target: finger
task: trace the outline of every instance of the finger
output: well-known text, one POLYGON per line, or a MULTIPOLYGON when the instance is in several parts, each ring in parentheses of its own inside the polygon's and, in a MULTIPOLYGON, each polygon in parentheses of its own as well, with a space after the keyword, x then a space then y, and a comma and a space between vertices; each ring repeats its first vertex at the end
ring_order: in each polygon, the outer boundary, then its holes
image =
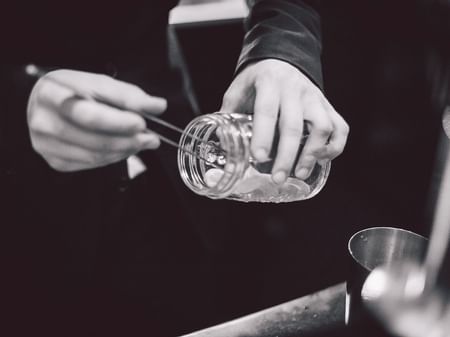
POLYGON ((280 107, 279 128, 280 136, 275 163, 272 171, 274 182, 280 184, 284 182, 290 173, 295 161, 297 153, 299 149, 303 131, 303 114, 300 105, 299 94, 290 90, 283 95, 280 107))
POLYGON ((55 139, 50 138, 46 138, 35 144, 36 151, 40 153, 53 169, 60 171, 73 171, 81 169, 86 169, 105 166, 117 162, 126 158, 133 153, 125 154, 127 153, 113 152, 107 153, 88 150, 73 144, 65 143, 55 139))
POLYGON ((307 138, 298 162, 296 169, 296 176, 300 179, 306 179, 310 174, 319 157, 327 150, 327 144, 333 130, 333 125, 330 120, 328 114, 323 105, 319 100, 315 100, 307 106, 309 116, 314 116, 314 118, 310 120, 310 132, 307 138))
POLYGON ((110 103, 125 110, 129 110, 142 113, 161 114, 167 109, 167 102, 165 98, 150 95, 146 93, 140 88, 132 84, 121 81, 115 80, 111 77, 105 76, 101 87, 96 87, 94 93, 94 97, 108 103, 110 103))
POLYGON ((149 95, 136 85, 114 79, 109 76, 84 72, 69 70, 62 70, 50 73, 46 76, 52 76, 65 83, 77 93, 84 93, 91 96, 95 99, 115 106, 121 109, 134 111, 144 114, 146 113, 159 114, 165 111, 167 107, 167 101, 163 98, 149 95))
POLYGON ((342 117, 333 110, 333 113, 331 113, 331 118, 333 126, 333 131, 330 137, 329 142, 327 146, 327 150, 324 159, 332 160, 338 156, 342 153, 345 147, 348 138, 349 130, 349 126, 342 117))
POLYGON ((114 135, 132 135, 145 130, 146 126, 145 121, 142 116, 135 113, 122 110, 100 103, 71 97, 65 100, 61 108, 61 115, 66 121, 75 125, 84 130, 92 132, 97 132, 114 135))
POLYGON ((254 158, 258 161, 265 161, 269 158, 269 154, 271 149, 278 117, 280 100, 279 94, 277 92, 268 82, 262 82, 256 86, 256 91, 254 103, 254 109, 253 132, 251 143, 251 151, 254 158))
POLYGON ((46 138, 53 138, 62 142, 82 147, 88 150, 108 153, 109 152, 137 152, 143 149, 152 149, 157 148, 160 144, 159 137, 154 133, 148 130, 135 134, 125 136, 121 135, 114 135, 87 131, 60 118, 53 116, 53 118, 49 118, 48 121, 44 122, 39 125, 33 125, 33 135, 41 139, 46 138))
POLYGON ((49 81, 40 81, 32 94, 36 97, 37 103, 29 111, 33 111, 29 116, 29 123, 38 125, 52 122, 48 119, 64 116, 66 120, 82 128, 95 131, 116 134, 135 134, 146 129, 146 124, 144 119, 140 116, 134 113, 120 110, 110 106, 90 100, 86 100, 75 96, 73 91, 56 83, 49 81), (40 107, 47 113, 34 111, 40 107))

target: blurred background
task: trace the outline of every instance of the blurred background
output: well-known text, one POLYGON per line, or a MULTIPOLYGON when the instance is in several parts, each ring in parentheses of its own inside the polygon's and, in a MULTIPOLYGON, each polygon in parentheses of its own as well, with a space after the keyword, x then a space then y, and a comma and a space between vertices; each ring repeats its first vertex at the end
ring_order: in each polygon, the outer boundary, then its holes
MULTIPOLYGON (((445 1, 376 1, 344 0, 339 1, 323 1, 321 10, 323 34, 323 69, 326 95, 335 108, 349 123, 351 130, 345 153, 333 162, 328 182, 322 191, 311 200, 279 205, 247 205, 240 215, 249 224, 239 232, 246 244, 243 250, 253 251, 248 258, 249 265, 257 266, 261 277, 252 306, 242 308, 242 313, 280 303, 346 280, 347 242, 351 235, 361 229, 374 226, 390 226, 408 229, 427 236, 430 230, 439 138, 441 131, 442 94, 444 68, 440 62, 445 46, 440 45, 440 28, 436 15, 445 18, 449 10, 445 1)), ((244 17, 248 13, 244 0, 201 1, 185 0, 172 12, 170 30, 174 63, 183 69, 186 85, 198 113, 212 113, 220 107, 221 98, 232 78, 244 33, 244 17)), ((236 276, 238 282, 246 282, 244 273, 236 276)))

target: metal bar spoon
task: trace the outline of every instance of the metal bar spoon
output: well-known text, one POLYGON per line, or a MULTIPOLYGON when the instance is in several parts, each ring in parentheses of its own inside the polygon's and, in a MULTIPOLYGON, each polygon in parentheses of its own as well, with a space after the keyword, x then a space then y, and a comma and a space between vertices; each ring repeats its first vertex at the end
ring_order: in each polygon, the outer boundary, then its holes
POLYGON ((416 261, 406 261, 387 267, 380 267, 371 272, 363 286, 362 295, 368 308, 380 321, 387 330, 397 336, 408 337, 450 337, 450 253, 449 249, 450 231, 450 107, 447 107, 443 113, 442 124, 445 135, 442 135, 443 150, 441 154, 444 160, 434 214, 432 230, 424 262, 416 261))

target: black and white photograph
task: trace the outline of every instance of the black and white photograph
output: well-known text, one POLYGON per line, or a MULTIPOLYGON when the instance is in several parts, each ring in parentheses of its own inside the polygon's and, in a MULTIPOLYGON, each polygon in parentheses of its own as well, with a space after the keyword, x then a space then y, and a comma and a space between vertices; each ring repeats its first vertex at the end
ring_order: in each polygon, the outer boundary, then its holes
POLYGON ((8 337, 450 337, 450 0, 225 0, 31 1, 15 0, 0 6, 0 333, 8 337))

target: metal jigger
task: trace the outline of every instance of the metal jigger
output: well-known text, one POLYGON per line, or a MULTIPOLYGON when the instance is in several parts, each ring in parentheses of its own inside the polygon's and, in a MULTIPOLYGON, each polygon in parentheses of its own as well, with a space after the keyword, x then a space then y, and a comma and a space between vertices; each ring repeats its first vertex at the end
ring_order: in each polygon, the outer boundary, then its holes
POLYGON ((369 310, 377 317, 386 329, 396 336, 407 337, 450 337, 450 252, 449 248, 450 232, 450 106, 444 111, 443 128, 447 137, 442 137, 444 164, 442 168, 442 176, 437 198, 431 235, 424 263, 416 261, 406 261, 393 265, 380 267, 372 271, 365 282, 362 291, 362 297, 369 310))

